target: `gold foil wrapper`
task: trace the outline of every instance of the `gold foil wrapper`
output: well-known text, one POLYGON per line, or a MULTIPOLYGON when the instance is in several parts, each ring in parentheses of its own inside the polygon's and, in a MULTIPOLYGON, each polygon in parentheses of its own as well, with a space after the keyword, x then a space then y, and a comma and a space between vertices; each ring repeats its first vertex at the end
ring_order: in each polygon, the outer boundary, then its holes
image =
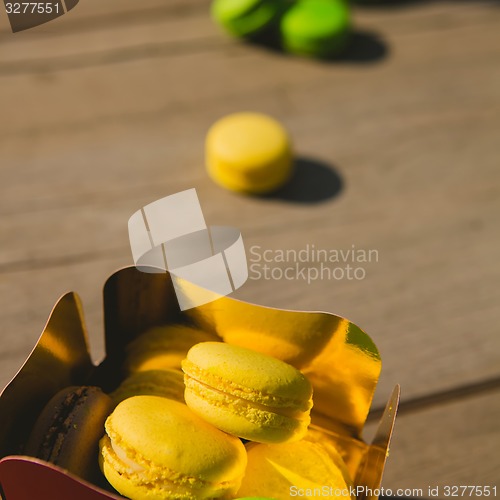
MULTIPOLYGON (((194 324, 218 336, 225 342, 254 349, 286 361, 302 371, 312 381, 314 406, 311 415, 311 427, 336 446, 343 456, 355 485, 359 487, 358 499, 375 498, 370 493, 380 487, 399 398, 399 387, 391 396, 373 442, 369 444, 363 441, 362 434, 381 369, 381 359, 375 344, 360 328, 346 319, 329 313, 282 310, 247 303, 227 297, 181 312, 178 306, 172 282, 168 273, 144 273, 132 267, 115 272, 105 283, 104 294, 106 359, 96 367, 92 364, 88 348, 86 330, 79 298, 75 293, 66 294, 57 303, 35 348, 16 376, 0 396, 0 485, 5 478, 1 473, 7 466, 19 470, 33 459, 18 457, 37 416, 47 401, 59 390, 69 385, 99 384, 105 391, 111 391, 120 383, 126 344, 151 327, 173 323, 194 324)), ((108 493, 90 484, 86 484, 91 499, 100 493, 103 498, 111 498, 108 493)), ((44 464, 51 472, 52 483, 56 468, 50 464, 44 464)), ((77 478, 72 478, 81 489, 83 483, 77 478)), ((79 498, 85 499, 85 487, 79 498)))

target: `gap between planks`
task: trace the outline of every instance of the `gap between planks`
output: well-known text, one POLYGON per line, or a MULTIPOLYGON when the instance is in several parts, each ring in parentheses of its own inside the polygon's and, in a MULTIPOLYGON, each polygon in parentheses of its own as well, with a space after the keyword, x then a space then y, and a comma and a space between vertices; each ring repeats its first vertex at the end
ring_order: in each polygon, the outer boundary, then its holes
MULTIPOLYGON (((402 399, 398 409, 398 414, 406 414, 424 410, 445 404, 463 400, 483 394, 500 390, 500 375, 498 376, 448 389, 417 397, 406 400, 402 399)), ((386 407, 376 407, 370 411, 367 421, 371 421, 380 419, 386 407)))

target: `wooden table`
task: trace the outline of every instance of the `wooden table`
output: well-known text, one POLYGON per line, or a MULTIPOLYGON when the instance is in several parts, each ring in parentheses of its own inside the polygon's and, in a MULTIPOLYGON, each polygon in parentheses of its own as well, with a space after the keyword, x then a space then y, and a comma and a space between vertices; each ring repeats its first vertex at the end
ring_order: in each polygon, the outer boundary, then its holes
MULTIPOLYGON (((266 250, 315 249, 375 249, 378 259, 362 264, 365 279, 257 279, 256 272, 234 296, 270 306, 331 311, 351 319, 370 334, 382 352, 384 368, 374 402, 375 416, 397 382, 402 385, 402 403, 383 485, 387 488, 422 488, 425 498, 429 486, 455 485, 500 486, 500 344, 498 308, 500 301, 500 233, 500 7, 497 1, 397 2, 355 8, 355 44, 342 61, 323 63, 291 57, 228 39, 210 22, 206 0, 83 0, 72 12, 42 27, 13 35, 3 14, 0 47, 1 130, 0 137, 0 332, 0 387, 8 382, 32 348, 56 299, 68 289, 81 294, 96 360, 102 356, 101 288, 107 276, 121 266, 132 264, 126 224, 130 215, 150 201, 195 186, 208 223, 240 227, 250 259, 266 250), (298 174, 289 188, 278 195, 261 199, 239 196, 214 186, 204 171, 204 137, 209 126, 222 115, 241 110, 265 111, 282 121, 293 134, 298 158, 298 174)), ((271 263, 282 270, 288 263, 271 263)))

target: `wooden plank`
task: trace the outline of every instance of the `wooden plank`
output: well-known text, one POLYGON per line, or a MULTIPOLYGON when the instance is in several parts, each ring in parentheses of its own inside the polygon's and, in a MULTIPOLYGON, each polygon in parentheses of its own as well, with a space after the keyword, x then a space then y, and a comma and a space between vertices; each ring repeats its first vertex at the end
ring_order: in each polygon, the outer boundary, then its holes
MULTIPOLYGON (((500 457, 498 450, 500 435, 498 424, 500 417, 500 400, 498 390, 464 400, 398 416, 382 485, 386 489, 392 490, 392 494, 417 498, 432 498, 429 487, 437 494, 436 498, 448 498, 446 486, 490 486, 491 491, 496 485, 498 495, 500 480, 498 473, 500 469, 500 457), (398 488, 418 491, 397 492, 398 488)), ((477 494, 466 491, 465 498, 474 498, 477 494)), ((461 496, 462 490, 459 488, 457 496, 461 496)), ((374 424, 370 424, 369 429, 373 430, 374 424)), ((494 496, 492 490, 490 496, 494 496)))
MULTIPOLYGON (((75 18, 78 22, 75 27, 71 21, 58 26, 57 30, 31 30, 20 36, 6 36, 0 51, 0 75, 20 74, 73 69, 116 61, 133 60, 150 57, 167 57, 176 52, 218 48, 227 40, 210 20, 207 6, 192 2, 193 5, 174 4, 161 9, 144 7, 140 12, 119 14, 115 22, 96 22, 95 18, 88 20, 75 18)), ((366 37, 372 36, 382 28, 390 37, 410 38, 437 35, 451 39, 456 35, 456 30, 461 28, 484 29, 498 25, 498 10, 487 5, 473 6, 461 4, 447 7, 438 4, 408 13, 382 17, 362 12, 356 15, 357 30, 366 37)), ((115 10, 122 11, 116 4, 115 10)), ((51 28, 54 23, 45 24, 51 28)))
POLYGON ((101 64, 103 60, 138 59, 161 51, 166 52, 170 47, 170 52, 186 50, 202 50, 208 39, 213 44, 218 41, 218 46, 225 42, 225 38, 219 35, 217 28, 207 18, 206 11, 187 17, 153 16, 144 23, 136 22, 130 24, 90 25, 86 31, 78 30, 67 30, 50 34, 34 32, 19 39, 13 36, 5 39, 5 44, 0 52, 0 75, 23 74, 51 70, 64 70, 101 64))
POLYGON ((102 58, 121 59, 128 48, 130 53, 128 57, 139 58, 148 52, 193 50, 190 43, 185 50, 178 42, 199 39, 201 43, 205 42, 207 27, 210 33, 218 30, 208 20, 208 4, 197 0, 173 1, 148 0, 139 3, 128 0, 103 2, 88 0, 70 13, 54 21, 26 31, 13 35, 7 23, 1 29, 2 44, 0 48, 0 74, 25 73, 34 71, 45 71, 54 63, 62 69, 90 65, 102 58), (150 46, 153 41, 157 42, 155 46, 150 46), (51 61, 48 67, 44 61, 51 61))
POLYGON ((441 1, 413 2, 384 2, 360 3, 354 7, 355 17, 359 22, 360 28, 382 28, 392 34, 414 36, 426 36, 431 32, 437 31, 443 33, 455 30, 457 22, 469 26, 481 23, 486 23, 485 14, 490 16, 490 22, 495 23, 495 11, 497 7, 497 0, 464 1, 442 0, 441 1))
MULTIPOLYGON (((137 2, 112 0, 104 3, 97 0, 87 0, 68 16, 13 37, 6 26, 3 30, 4 44, 0 49, 0 61, 52 59, 76 51, 80 54, 92 53, 96 49, 111 49, 151 41, 161 41, 162 37, 182 34, 184 38, 198 38, 199 34, 191 22, 198 20, 205 20, 205 29, 211 29, 211 34, 220 32, 209 20, 209 2, 202 0, 190 0, 185 2, 152 0, 138 4, 137 2), (130 30, 129 36, 122 36, 125 30, 130 30), (180 25, 184 25, 186 29, 182 30, 175 29, 180 25), (141 30, 141 37, 133 36, 141 30), (160 29, 166 25, 170 29, 160 29)), ((376 30, 382 26, 393 34, 407 36, 415 35, 421 36, 433 31, 452 31, 459 25, 473 25, 492 26, 496 23, 495 6, 493 2, 482 2, 478 9, 478 4, 436 2, 432 4, 416 4, 406 9, 368 9, 358 6, 354 11, 356 29, 362 32, 376 30)))
MULTIPOLYGON (((359 248, 373 248, 379 252, 380 260, 366 265, 366 278, 361 281, 316 280, 308 284, 300 277, 293 281, 261 279, 253 272, 249 281, 236 295, 245 300, 276 307, 325 310, 338 313, 356 322, 372 335, 383 355, 384 367, 376 404, 382 404, 390 387, 399 381, 404 387, 404 398, 444 389, 497 374, 499 346, 492 320, 495 316, 498 302, 496 259, 499 244, 485 246, 495 220, 485 221, 480 229, 467 220, 457 227, 457 221, 468 214, 459 211, 453 228, 448 228, 450 218, 436 219, 432 211, 405 228, 405 233, 396 237, 390 232, 367 231, 364 220, 349 219, 350 205, 347 200, 327 205, 305 217, 297 207, 288 207, 296 226, 292 232, 279 221, 286 216, 286 208, 273 208, 272 200, 262 207, 257 201, 234 198, 209 185, 207 190, 200 190, 201 200, 220 199, 222 205, 204 204, 210 214, 209 222, 237 225, 242 229, 250 258, 268 249, 302 250, 307 243, 319 249, 350 249, 353 242, 359 248), (324 231, 325 211, 337 209, 340 222, 333 221, 329 231, 324 231), (236 219, 222 208, 226 202, 238 213, 249 212, 253 217, 236 219), (463 233, 469 233, 473 243, 462 252, 457 250, 463 242, 463 233), (422 242, 417 237, 420 223, 428 227, 422 242), (274 210, 273 220, 265 224, 266 211, 274 210), (442 250, 447 244, 455 249, 452 256, 442 250), (297 232, 303 235, 298 244, 297 232), (420 264, 408 266, 408 262, 420 264)), ((14 308, 10 313, 2 310, 2 326, 17 333, 16 322, 23 316, 28 298, 31 310, 45 317, 54 300, 47 301, 47 294, 38 294, 37 290, 53 289, 52 299, 68 289, 60 277, 70 275, 75 290, 80 291, 79 278, 84 282, 92 275, 94 286, 93 305, 100 298, 99 287, 107 275, 97 271, 103 263, 118 260, 112 268, 131 263, 125 228, 126 213, 119 204, 115 213, 104 203, 88 213, 88 208, 68 210, 62 223, 54 221, 51 236, 64 235, 58 239, 63 248, 43 248, 50 238, 39 238, 40 244, 32 243, 30 250, 34 253, 23 262, 5 266, 2 278, 4 302, 14 308), (35 275, 41 284, 34 286, 28 280, 35 275), (24 300, 15 299, 19 293, 24 300)), ((35 323, 30 314, 25 331, 39 332, 41 323, 35 323)), ((16 352, 32 345, 19 336, 16 352)), ((34 236, 24 228, 18 234, 33 242, 34 236)), ((281 270, 295 262, 268 264, 281 270)), ((298 263, 307 269, 317 267, 317 263, 298 263)), ((473 205, 463 209, 474 218, 473 205)), ((411 204, 411 210, 418 210, 419 204, 411 204)), ((46 231, 50 224, 46 222, 41 224, 46 231)), ((34 231, 41 219, 35 219, 34 231)), ((16 346, 10 340, 5 346, 16 346)))
MULTIPOLYGON (((155 139, 173 143, 181 137, 184 148, 193 137, 200 142, 211 121, 224 112, 236 109, 254 108, 269 110, 282 118, 299 137, 307 129, 319 139, 312 145, 318 150, 333 146, 321 142, 323 129, 331 127, 332 137, 348 129, 352 138, 334 146, 337 153, 345 146, 367 155, 367 148, 377 148, 382 138, 388 142, 392 134, 406 132, 406 141, 415 126, 448 126, 450 122, 482 119, 486 115, 495 115, 499 72, 485 62, 497 55, 498 49, 478 32, 477 52, 484 49, 484 58, 475 58, 465 67, 459 59, 460 50, 454 44, 424 67, 434 75, 432 82, 427 81, 421 60, 412 65, 406 59, 422 58, 439 39, 430 40, 428 46, 418 48, 413 42, 405 47, 406 51, 389 67, 369 70, 371 88, 355 84, 359 81, 359 70, 343 68, 335 73, 330 67, 311 65, 304 61, 277 59, 248 48, 239 48, 248 58, 240 58, 228 66, 227 56, 209 60, 201 55, 178 59, 167 68, 151 64, 147 62, 66 74, 62 80, 35 87, 26 78, 13 79, 8 85, 12 99, 5 109, 6 120, 2 129, 2 145, 11 185, 16 182, 16 175, 22 175, 24 186, 35 151, 38 157, 37 170, 42 169, 43 153, 58 154, 55 149, 64 151, 79 146, 106 144, 124 131, 121 122, 129 123, 129 136, 136 132, 134 144, 146 141, 145 147, 150 147, 151 139, 140 134, 140 128, 148 124, 155 139), (450 79, 464 83, 449 93, 450 79), (485 81, 480 94, 474 91, 477 80, 485 81), (324 113, 325 105, 335 110, 334 115, 324 113), (335 84, 343 91, 333 94, 330 88, 335 84), (387 93, 393 97, 387 102, 379 97, 387 93), (205 80, 201 89, 197 83, 202 74, 205 80), (400 88, 414 88, 414 92, 400 92, 400 88), (107 128, 108 136, 102 137, 102 128, 107 128), (363 151, 358 146, 361 136, 364 144, 363 151), (18 102, 26 102, 26 107, 18 107, 18 102), (45 136, 58 134, 52 141, 45 136), (188 129, 192 129, 192 136, 185 135, 188 129), (32 150, 36 144, 42 151, 32 150), (384 127, 379 126, 380 120, 384 120, 384 127), (238 74, 238 85, 233 85, 238 74), (16 167, 22 161, 23 169, 16 167)), ((86 159, 71 158, 70 165, 86 159)), ((30 185, 38 177, 33 174, 30 185)))
MULTIPOLYGON (((209 4, 204 0, 142 0, 138 2, 131 0, 110 0, 104 3, 97 0, 87 0, 79 3, 77 7, 70 14, 51 22, 29 30, 16 35, 17 39, 26 39, 43 38, 50 35, 79 31, 92 30, 104 26, 108 27, 117 24, 134 24, 146 21, 152 22, 160 17, 168 16, 173 17, 184 17, 194 12, 207 11, 209 4)), ((9 26, 6 22, 0 28, 0 35, 8 39, 12 34, 9 26)))
MULTIPOLYGON (((499 69, 489 63, 499 55, 495 31, 460 23, 451 34, 433 31, 424 38, 388 33, 397 49, 392 59, 377 66, 331 66, 277 56, 227 42, 230 51, 171 59, 164 67, 149 59, 126 64, 52 73, 32 80, 22 76, 1 79, 1 84, 11 98, 5 105, 1 142, 1 257, 5 303, 33 300, 29 269, 38 272, 41 288, 54 287, 51 301, 29 302, 44 319, 58 294, 66 291, 60 276, 72 275, 74 290, 94 272, 94 292, 106 277, 91 266, 109 262, 130 263, 125 221, 137 208, 164 195, 195 186, 199 192, 208 222, 241 227, 248 247, 300 250, 307 243, 323 249, 375 248, 381 260, 368 266, 365 281, 322 282, 250 280, 238 294, 244 299, 279 307, 329 310, 351 318, 371 334, 383 352, 384 368, 376 404, 381 404, 395 381, 403 384, 405 398, 489 377, 497 371, 499 349, 494 320, 498 301, 496 216, 499 210, 497 154, 499 69), (263 200, 241 197, 220 190, 207 179, 203 170, 203 137, 209 125, 221 114, 239 109, 259 109, 276 115, 292 130, 299 152, 333 165, 345 186, 339 198, 310 205, 272 198, 263 200), (469 41, 464 46, 453 42, 458 37, 469 41)), ((2 314, 2 323, 15 330, 25 306, 2 314)), ((26 316, 25 331, 39 333, 41 320, 26 316)), ((15 353, 32 346, 31 338, 18 337, 15 353)), ((406 12, 409 25, 414 14, 406 12)))
MULTIPOLYGON (((66 290, 76 290, 82 297, 95 357, 103 356, 101 288, 106 277, 117 268, 131 263, 126 226, 127 218, 141 206, 170 193, 196 186, 208 223, 235 225, 242 230, 247 250, 303 250, 307 245, 326 250, 376 249, 379 261, 367 263, 364 280, 256 279, 255 274, 234 296, 274 307, 329 310, 354 320, 374 338, 385 362, 374 405, 382 406, 396 381, 402 384, 403 403, 438 392, 467 395, 400 413, 384 481, 386 489, 439 487, 442 499, 445 485, 498 485, 499 402, 497 390, 475 394, 459 388, 494 386, 479 383, 499 376, 500 344, 496 329, 498 304, 500 183, 497 158, 500 129, 500 82, 498 29, 500 10, 491 2, 422 2, 395 9, 359 9, 355 19, 360 30, 380 36, 388 57, 365 64, 350 60, 328 65, 278 55, 233 42, 219 34, 206 15, 207 3, 200 0, 82 1, 76 10, 58 21, 15 36, 4 29, 0 48, 2 116, 0 127, 0 331, 0 388, 12 377, 33 346, 54 303, 66 290), (252 108, 276 115, 292 131, 298 154, 321 161, 323 165, 304 164, 292 194, 259 199, 238 196, 217 188, 203 170, 203 138, 209 126, 223 113, 252 108), (309 183, 310 204, 294 198, 309 183)), ((278 272, 292 263, 274 262, 278 272)), ((318 262, 305 262, 306 269, 318 269, 318 262)))

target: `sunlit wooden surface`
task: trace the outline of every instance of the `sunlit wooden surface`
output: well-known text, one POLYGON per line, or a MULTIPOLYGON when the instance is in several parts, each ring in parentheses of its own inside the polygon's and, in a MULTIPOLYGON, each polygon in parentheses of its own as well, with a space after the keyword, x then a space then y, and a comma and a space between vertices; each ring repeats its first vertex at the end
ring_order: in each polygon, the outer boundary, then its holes
POLYGON ((367 275, 361 280, 256 279, 256 273, 235 295, 240 298, 269 306, 333 311, 357 323, 372 336, 383 354, 383 373, 374 402, 375 411, 383 406, 395 383, 402 384, 402 405, 384 481, 385 488, 426 488, 438 485, 500 485, 500 334, 499 330, 500 276, 500 3, 477 0, 393 2, 394 6, 359 6, 355 12, 356 36, 351 51, 340 61, 323 63, 291 57, 225 38, 209 19, 206 0, 83 0, 72 12, 49 24, 13 35, 2 13, 0 37, 0 387, 9 381, 33 347, 54 302, 64 291, 75 290, 82 296, 95 359, 102 357, 101 288, 107 276, 121 266, 132 264, 127 232, 128 216, 150 201, 195 186, 208 223, 235 226, 242 230, 247 251, 321 249, 373 249, 379 259, 362 265, 367 275), (281 120, 294 137, 299 173, 289 188, 278 195, 261 199, 244 197, 224 191, 210 181, 204 171, 204 137, 209 126, 223 114, 245 110, 264 111, 281 120))

